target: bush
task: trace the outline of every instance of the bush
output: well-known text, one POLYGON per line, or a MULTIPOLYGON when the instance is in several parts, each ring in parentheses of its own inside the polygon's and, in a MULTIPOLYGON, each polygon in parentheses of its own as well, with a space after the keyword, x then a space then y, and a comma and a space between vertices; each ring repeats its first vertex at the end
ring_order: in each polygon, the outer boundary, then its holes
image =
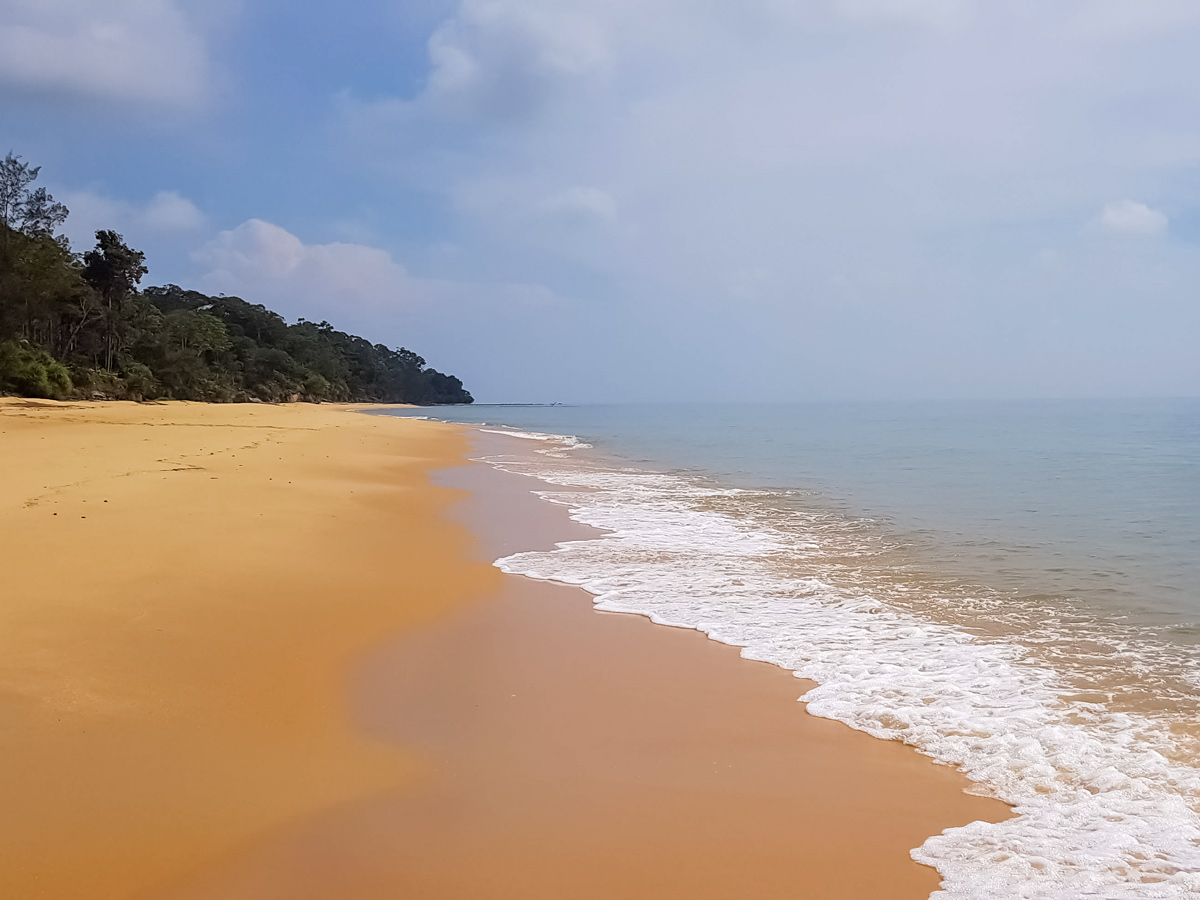
POLYGON ((67 368, 44 351, 32 347, 25 343, 5 342, 0 344, 0 389, 24 396, 61 400, 69 398, 73 393, 73 384, 67 368))
POLYGON ((120 373, 98 368, 75 368, 71 370, 71 376, 76 388, 75 394, 86 400, 126 400, 141 401, 158 399, 163 396, 162 388, 150 369, 141 363, 126 361, 120 373))
POLYGON ((71 369, 71 376, 79 395, 84 399, 116 399, 121 393, 121 388, 119 380, 115 373, 96 368, 77 367, 71 369))
POLYGON ((139 402, 149 399, 154 399, 161 395, 158 384, 151 369, 142 363, 130 362, 123 366, 122 378, 125 397, 139 402))
POLYGON ((307 400, 318 401, 329 399, 331 394, 332 387, 327 379, 317 373, 311 373, 305 378, 302 390, 307 400))

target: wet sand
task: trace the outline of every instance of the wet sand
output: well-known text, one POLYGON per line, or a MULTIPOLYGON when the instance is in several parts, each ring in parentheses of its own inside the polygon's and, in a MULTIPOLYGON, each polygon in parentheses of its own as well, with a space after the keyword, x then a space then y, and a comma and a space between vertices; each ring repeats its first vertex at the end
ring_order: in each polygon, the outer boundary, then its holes
MULTIPOLYGON (((964 794, 966 779, 898 744, 885 743, 808 714, 795 699, 810 687, 779 668, 741 659, 736 649, 712 642, 698 632, 659 627, 640 617, 598 613, 581 590, 507 576, 500 589, 426 627, 405 633, 363 660, 354 675, 355 719, 380 739, 420 751, 426 765, 424 778, 406 789, 347 806, 271 838, 232 866, 170 900, 366 898, 648 898, 798 898, 833 900, 925 898, 939 886, 935 871, 912 862, 908 851, 944 828, 981 818, 999 820, 1009 815, 1005 805, 964 794)), ((596 532, 569 521, 564 510, 530 495, 541 483, 474 465, 437 474, 438 481, 472 492, 453 512, 478 536, 473 555, 485 561, 519 549, 550 548, 556 540, 591 538, 596 532)))
POLYGON ((538 484, 477 465, 446 469, 431 487, 427 472, 460 462, 469 432, 431 423, 355 415, 331 407, 43 406, 0 400, 0 527, 6 587, 0 611, 0 896, 139 900, 298 900, 322 898, 921 898, 937 887, 936 873, 911 861, 907 851, 948 826, 1007 815, 1006 806, 964 794, 965 778, 908 750, 807 715, 796 701, 806 684, 694 632, 657 627, 642 618, 597 613, 582 591, 503 575, 487 564, 498 555, 590 533, 527 492, 538 484))

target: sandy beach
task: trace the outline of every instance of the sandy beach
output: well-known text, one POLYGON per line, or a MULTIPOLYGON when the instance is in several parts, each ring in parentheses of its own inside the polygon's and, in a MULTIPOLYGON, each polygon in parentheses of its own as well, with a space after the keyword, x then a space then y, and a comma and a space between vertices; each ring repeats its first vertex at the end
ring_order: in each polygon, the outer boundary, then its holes
POLYGON ((500 576, 484 565, 462 565, 467 532, 438 515, 450 492, 428 487, 425 470, 457 459, 465 444, 454 430, 432 424, 394 422, 316 406, 62 405, 3 400, 0 428, 4 464, 0 477, 0 510, 5 588, 0 614, 0 714, 4 722, 0 759, 0 897, 111 898, 154 896, 198 867, 285 823, 404 783, 418 771, 416 755, 373 739, 350 722, 344 697, 348 666, 362 650, 398 629, 428 620, 497 585, 500 576))
POLYGON ((0 607, 0 896, 132 900, 445 897, 696 897, 921 898, 937 888, 937 873, 911 861, 908 850, 946 827, 1007 815, 1004 805, 964 794, 965 778, 910 751, 806 714, 796 701, 806 684, 691 631, 661 628, 640 617, 598 614, 579 590, 502 575, 489 564, 497 555, 586 535, 557 508, 531 496, 528 480, 466 463, 474 432, 435 423, 362 415, 334 406, 67 404, 4 400, 0 402, 0 520, 6 588, 0 607))

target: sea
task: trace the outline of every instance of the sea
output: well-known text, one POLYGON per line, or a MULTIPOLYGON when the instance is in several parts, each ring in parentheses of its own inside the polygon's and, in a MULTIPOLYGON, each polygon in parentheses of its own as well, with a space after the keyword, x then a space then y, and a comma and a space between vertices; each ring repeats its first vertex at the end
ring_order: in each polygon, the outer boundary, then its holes
POLYGON ((1200 399, 453 407, 396 411, 468 424, 522 438, 537 452, 490 458, 492 464, 546 483, 546 498, 604 535, 497 560, 503 571, 584 587, 600 609, 643 614, 662 624, 696 629, 819 684, 803 697, 811 713, 913 748, 966 774, 975 792, 1011 803, 1015 816, 1001 823, 975 823, 932 836, 911 855, 942 874, 941 898, 1138 898, 1200 898, 1200 399))

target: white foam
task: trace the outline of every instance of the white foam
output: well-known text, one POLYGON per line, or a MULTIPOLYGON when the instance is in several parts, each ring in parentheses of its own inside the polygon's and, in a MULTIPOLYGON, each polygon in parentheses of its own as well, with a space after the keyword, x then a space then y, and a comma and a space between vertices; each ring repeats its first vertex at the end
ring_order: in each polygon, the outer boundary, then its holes
POLYGON ((803 697, 813 714, 839 720, 879 738, 903 741, 942 762, 956 765, 984 791, 1015 805, 1015 818, 998 824, 976 823, 932 837, 913 852, 913 858, 940 870, 943 898, 1098 898, 1151 900, 1200 896, 1200 771, 1170 758, 1174 738, 1162 722, 1071 699, 1057 672, 1032 662, 1026 649, 1016 642, 984 639, 885 605, 864 585, 851 592, 829 578, 788 576, 798 558, 820 559, 821 533, 817 527, 771 528, 723 508, 754 497, 684 477, 634 471, 607 471, 545 457, 535 461, 494 463, 569 489, 548 492, 545 498, 570 507, 572 519, 610 532, 599 539, 566 543, 549 552, 518 553, 495 562, 505 572, 583 586, 602 610, 641 613, 660 623, 700 629, 714 639, 743 648, 742 656, 774 663, 820 685, 803 697))
POLYGON ((477 429, 483 433, 498 434, 525 440, 530 440, 539 442, 549 445, 546 449, 537 451, 555 456, 558 452, 591 449, 592 445, 583 442, 573 435, 563 435, 529 432, 513 429, 489 428, 484 427, 477 429))

